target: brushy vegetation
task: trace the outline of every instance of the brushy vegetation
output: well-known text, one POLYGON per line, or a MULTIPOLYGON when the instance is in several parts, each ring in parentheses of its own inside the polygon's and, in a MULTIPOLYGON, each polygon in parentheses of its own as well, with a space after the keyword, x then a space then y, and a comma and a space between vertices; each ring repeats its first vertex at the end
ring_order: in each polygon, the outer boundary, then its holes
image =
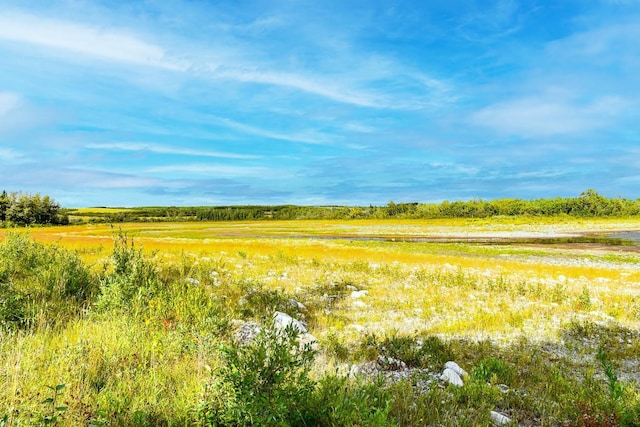
POLYGON ((278 220, 381 219, 397 218, 412 219, 455 218, 489 218, 499 216, 544 216, 548 217, 565 216, 584 218, 634 216, 640 214, 640 200, 633 200, 622 198, 606 198, 590 188, 578 197, 527 200, 517 199, 476 200, 435 203, 396 203, 392 201, 383 206, 301 206, 289 205, 267 206, 224 206, 168 207, 111 208, 65 209, 65 214, 70 216, 72 222, 133 222, 148 221, 152 222, 169 221, 239 221, 278 220))
MULTIPOLYGON (((591 265, 547 265, 550 250, 505 250, 448 246, 328 242, 323 247, 277 242, 267 250, 243 242, 242 250, 229 251, 233 244, 226 242, 223 250, 198 254, 150 252, 122 233, 115 235, 111 254, 88 265, 77 252, 33 241, 29 235, 12 233, 0 245, 0 379, 0 425, 74 425, 335 426, 490 425, 490 411, 495 410, 512 417, 514 424, 576 426, 640 425, 640 394, 636 385, 640 336, 636 326, 640 313, 640 303, 634 293, 609 294, 638 279, 633 274, 636 258, 605 259, 592 254, 581 258, 591 265), (271 315, 280 310, 305 321, 318 340, 317 346, 303 343, 296 328, 275 329, 271 315), (470 373, 463 387, 450 386, 437 379, 446 361, 455 360, 470 373), (236 340, 236 328, 246 320, 261 325, 260 332, 248 344, 236 340), (334 253, 351 251, 356 258, 337 258, 334 253), (499 258, 504 252, 517 260, 499 258)), ((573 262, 564 252, 553 253, 554 259, 573 262)))

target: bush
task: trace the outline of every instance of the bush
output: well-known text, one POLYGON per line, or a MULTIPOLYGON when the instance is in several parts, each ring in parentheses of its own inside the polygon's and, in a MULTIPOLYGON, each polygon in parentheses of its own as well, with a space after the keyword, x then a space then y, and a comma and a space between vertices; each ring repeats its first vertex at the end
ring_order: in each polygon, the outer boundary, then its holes
POLYGON ((515 376, 514 369, 510 364, 506 363, 501 360, 494 357, 488 357, 481 360, 473 369, 471 373, 471 378, 480 382, 487 382, 493 384, 499 384, 501 383, 511 385, 515 376))
POLYGON ((134 242, 129 243, 126 235, 120 233, 114 240, 114 248, 112 256, 113 272, 105 272, 101 281, 100 294, 97 303, 98 308, 102 310, 114 309, 119 310, 140 310, 150 298, 162 288, 162 282, 154 264, 143 255, 142 248, 136 248, 134 242))
POLYGON ((396 424, 390 420, 389 410, 392 397, 387 387, 383 384, 383 379, 379 378, 372 382, 351 383, 347 377, 328 375, 320 380, 315 394, 314 413, 314 418, 310 418, 308 425, 325 426, 392 426, 396 424))
POLYGON ((46 245, 32 241, 27 234, 9 234, 0 249, 0 324, 12 328, 22 328, 37 322, 52 324, 61 320, 65 320, 81 311, 92 298, 98 287, 96 279, 75 253, 64 250, 54 245, 46 245))
POLYGON ((291 326, 281 330, 275 329, 272 324, 262 329, 253 342, 244 346, 234 343, 221 349, 225 362, 218 373, 220 377, 214 377, 207 391, 207 397, 199 411, 202 424, 212 426, 228 426, 269 425, 273 426, 304 425, 312 410, 309 404, 316 383, 308 375, 316 353, 309 344, 303 345, 298 344, 299 331, 291 326))

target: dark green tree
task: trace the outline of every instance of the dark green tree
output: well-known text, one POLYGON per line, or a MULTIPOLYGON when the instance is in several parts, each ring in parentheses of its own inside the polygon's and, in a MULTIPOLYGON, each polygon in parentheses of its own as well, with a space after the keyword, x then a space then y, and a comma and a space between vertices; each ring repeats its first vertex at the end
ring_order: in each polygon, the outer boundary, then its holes
POLYGON ((7 190, 3 190, 1 195, 0 196, 0 221, 3 222, 7 219, 6 218, 7 211, 10 205, 10 200, 9 196, 6 191, 7 190))

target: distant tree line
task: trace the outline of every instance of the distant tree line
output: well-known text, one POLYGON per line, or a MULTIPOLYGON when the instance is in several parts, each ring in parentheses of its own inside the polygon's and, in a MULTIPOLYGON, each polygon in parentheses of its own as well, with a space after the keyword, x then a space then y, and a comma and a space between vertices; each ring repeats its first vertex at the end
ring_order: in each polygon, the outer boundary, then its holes
POLYGON ((60 205, 48 196, 41 196, 39 193, 34 195, 14 192, 8 194, 4 189, 0 195, 0 225, 5 226, 16 225, 20 226, 42 224, 64 224, 68 223, 68 218, 60 212, 60 205))
MULTIPOLYGON (((498 216, 559 216, 584 217, 613 217, 634 216, 640 214, 640 201, 621 198, 606 198, 591 189, 581 193, 579 197, 525 200, 512 198, 491 200, 445 201, 437 204, 413 203, 396 203, 392 201, 382 206, 303 206, 289 205, 267 206, 211 206, 189 207, 148 207, 123 209, 115 213, 91 213, 91 221, 100 222, 171 221, 218 221, 263 220, 328 219, 373 219, 396 218, 419 219, 446 218, 484 218, 498 216)), ((68 214, 73 216, 73 210, 66 210, 68 214)))

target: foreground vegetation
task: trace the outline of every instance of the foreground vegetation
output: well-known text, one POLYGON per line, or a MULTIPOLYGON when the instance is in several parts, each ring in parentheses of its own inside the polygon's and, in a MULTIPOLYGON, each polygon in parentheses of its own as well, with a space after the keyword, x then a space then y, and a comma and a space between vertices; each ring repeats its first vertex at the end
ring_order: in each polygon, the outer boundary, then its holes
POLYGON ((510 416, 514 424, 579 426, 640 425, 637 354, 640 349, 640 255, 633 251, 615 252, 585 247, 494 245, 340 239, 293 238, 298 235, 326 237, 344 233, 354 236, 451 235, 470 233, 598 231, 640 227, 638 220, 541 220, 537 223, 503 219, 499 221, 433 221, 291 222, 207 224, 124 224, 119 231, 106 226, 55 227, 31 230, 31 234, 8 233, 0 246, 0 379, 0 425, 333 425, 490 425, 490 410, 510 416), (304 321, 318 344, 300 345, 296 329, 275 330, 271 320, 277 310, 304 321), (469 372, 463 387, 448 385, 438 378, 445 362, 453 359, 469 372), (263 326, 251 342, 238 341, 238 332, 250 322, 263 326))

